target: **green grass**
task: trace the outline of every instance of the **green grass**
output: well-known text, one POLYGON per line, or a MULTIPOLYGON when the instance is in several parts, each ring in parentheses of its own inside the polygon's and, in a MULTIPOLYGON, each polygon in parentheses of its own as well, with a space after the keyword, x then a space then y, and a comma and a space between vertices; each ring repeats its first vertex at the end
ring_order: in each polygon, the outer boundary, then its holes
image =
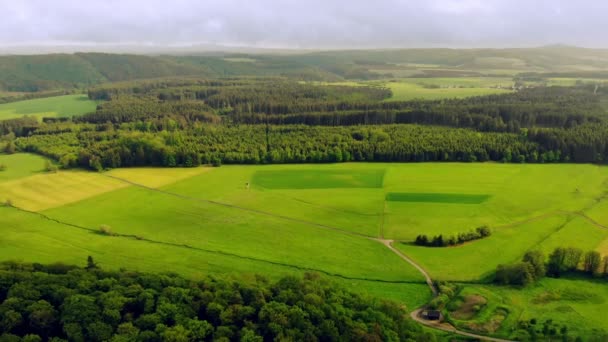
POLYGON ((277 171, 267 170, 262 170, 255 172, 252 178, 252 184, 269 189, 321 189, 344 188, 381 188, 384 175, 384 170, 359 170, 355 171, 347 170, 319 170, 311 169, 309 170, 281 170, 277 171))
POLYGON ((28 100, 4 104, 0 104, 0 120, 22 117, 26 115, 35 117, 41 119, 44 117, 68 117, 76 115, 81 115, 86 113, 95 111, 97 105, 95 101, 90 101, 86 95, 79 94, 77 95, 69 95, 45 98, 28 100))
POLYGON ((390 281, 422 281, 421 276, 412 268, 400 261, 398 257, 377 242, 315 226, 229 207, 181 198, 140 188, 130 187, 44 212, 51 217, 89 227, 96 228, 103 224, 109 225, 117 233, 135 235, 158 241, 177 244, 186 244, 198 248, 224 252, 247 257, 343 275, 349 277, 390 281))
POLYGON ((5 171, 0 171, 0 183, 34 175, 43 171, 45 164, 45 158, 31 154, 11 154, 13 155, 0 154, 0 164, 6 167, 5 171))
POLYGON ((558 279, 544 278, 537 284, 522 289, 489 285, 466 285, 462 292, 480 294, 488 300, 488 308, 483 310, 475 317, 468 321, 455 321, 460 328, 469 328, 476 323, 486 322, 492 311, 499 307, 505 308, 509 313, 507 318, 502 324, 496 334, 508 338, 512 333, 512 328, 520 321, 528 321, 534 318, 542 328, 542 322, 550 319, 559 326, 568 325, 570 336, 580 336, 585 340, 598 335, 593 330, 608 331, 608 323, 605 319, 604 311, 608 300, 608 287, 603 280, 567 279, 558 279))
POLYGON ((498 264, 506 264, 520 260, 526 251, 537 248, 540 243, 557 231, 567 222, 566 217, 556 216, 545 220, 528 223, 508 228, 495 229, 490 237, 459 246, 442 248, 433 248, 416 246, 409 244, 394 244, 397 248, 407 255, 418 261, 421 266, 427 270, 433 279, 453 281, 476 281, 480 280, 489 281, 498 264))
MULTIPOLYGON (((61 262, 79 265, 85 265, 87 256, 91 255, 102 268, 109 269, 125 268, 131 270, 150 272, 174 272, 193 279, 201 278, 209 274, 227 274, 239 277, 249 277, 255 273, 262 274, 274 279, 285 275, 302 273, 295 269, 249 259, 181 247, 157 244, 125 238, 105 236, 44 219, 34 214, 21 212, 11 208, 0 207, 0 217, 3 223, 2 227, 3 237, 0 246, 0 259, 44 263, 61 262)), ((427 302, 430 298, 430 292, 425 284, 411 283, 387 283, 329 277, 330 279, 351 290, 383 298, 389 298, 404 303, 410 308, 415 308, 427 302)))
POLYGON ((560 244, 603 251, 608 250, 608 231, 573 213, 581 211, 604 223, 605 194, 608 189, 608 168, 591 165, 543 165, 476 163, 373 164, 359 163, 308 165, 223 166, 219 168, 173 169, 119 169, 106 174, 63 172, 52 174, 35 173, 36 156, 16 155, 1 158, 35 158, 20 165, 34 165, 0 182, 0 190, 20 198, 18 206, 40 211, 63 224, 9 208, 0 208, 0 219, 5 233, 0 244, 0 260, 13 259, 35 262, 62 261, 81 264, 91 254, 109 269, 122 267, 148 271, 174 271, 192 278, 211 273, 259 273, 271 276, 315 270, 352 289, 404 302, 412 308, 429 300, 429 291, 418 272, 380 243, 371 239, 378 237, 411 241, 418 235, 456 234, 487 224, 494 232, 490 237, 453 248, 426 248, 395 242, 394 246, 426 268, 434 280, 489 281, 497 264, 515 262, 530 248, 548 252, 560 244), (76 228, 73 224, 95 230, 105 224, 121 236, 105 236, 76 228), (107 177, 108 175, 143 184, 136 186, 107 177))
POLYGON ((432 203, 444 203, 467 204, 481 204, 491 197, 487 195, 453 194, 439 193, 404 193, 392 192, 386 194, 386 200, 396 202, 409 202, 432 203))
POLYGON ((468 97, 507 93, 511 92, 510 88, 513 82, 508 78, 490 78, 468 77, 459 77, 457 78, 404 78, 397 81, 384 83, 384 86, 388 87, 393 92, 393 96, 386 101, 406 101, 416 99, 423 99, 432 100, 448 98, 464 98, 468 97))

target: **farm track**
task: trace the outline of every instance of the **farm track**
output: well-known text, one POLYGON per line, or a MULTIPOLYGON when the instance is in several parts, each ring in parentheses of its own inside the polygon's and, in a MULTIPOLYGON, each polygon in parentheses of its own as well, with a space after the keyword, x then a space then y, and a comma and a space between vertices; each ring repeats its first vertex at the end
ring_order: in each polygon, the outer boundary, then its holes
MULTIPOLYGON (((316 272, 330 276, 347 280, 363 281, 394 284, 423 284, 419 281, 407 281, 378 279, 374 278, 353 277, 318 269, 283 263, 226 252, 219 250, 215 250, 192 246, 187 244, 182 244, 156 240, 150 239, 132 234, 126 234, 114 233, 107 238, 119 238, 132 239, 138 241, 167 246, 181 248, 203 252, 227 256, 251 261, 269 264, 303 271, 316 272)), ((94 234, 98 234, 100 230, 89 227, 79 225, 59 220, 41 213, 31 211, 14 206, 10 207, 25 213, 38 216, 46 220, 59 224, 86 231, 94 234)))

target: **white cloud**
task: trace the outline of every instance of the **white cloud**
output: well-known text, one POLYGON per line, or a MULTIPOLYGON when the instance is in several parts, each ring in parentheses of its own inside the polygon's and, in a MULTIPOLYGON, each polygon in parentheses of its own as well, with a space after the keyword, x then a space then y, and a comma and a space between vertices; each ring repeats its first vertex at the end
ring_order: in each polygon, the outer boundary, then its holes
POLYGON ((449 0, 202 0, 84 0, 0 0, 0 45, 25 44, 32 42, 146 43, 161 44, 215 43, 222 44, 285 47, 398 47, 425 46, 494 46, 537 45, 557 42, 582 45, 608 45, 603 33, 608 31, 608 22, 603 17, 608 11, 608 2, 597 0, 449 0))

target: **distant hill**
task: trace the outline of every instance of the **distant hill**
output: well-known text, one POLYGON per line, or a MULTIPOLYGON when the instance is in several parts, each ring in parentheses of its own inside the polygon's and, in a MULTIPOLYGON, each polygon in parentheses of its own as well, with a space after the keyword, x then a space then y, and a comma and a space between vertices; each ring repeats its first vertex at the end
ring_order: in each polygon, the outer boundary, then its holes
POLYGON ((216 77, 255 76, 284 76, 301 80, 332 81, 348 79, 368 79, 402 77, 452 77, 498 75, 515 75, 521 73, 567 73, 572 76, 580 73, 582 77, 593 77, 593 73, 604 74, 608 69, 608 50, 581 48, 559 45, 537 48, 483 49, 403 49, 302 52, 298 54, 242 53, 224 53, 218 52, 187 56, 183 55, 164 55, 160 56, 125 54, 87 53, 12 56, 0 56, 0 92, 31 92, 82 87, 107 82, 179 76, 216 77))

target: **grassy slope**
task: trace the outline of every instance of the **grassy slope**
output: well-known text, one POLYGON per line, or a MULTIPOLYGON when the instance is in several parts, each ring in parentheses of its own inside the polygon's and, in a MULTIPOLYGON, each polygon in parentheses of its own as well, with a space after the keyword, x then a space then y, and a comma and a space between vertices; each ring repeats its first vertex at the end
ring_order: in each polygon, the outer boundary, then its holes
MULTIPOLYGON (((133 185, 82 200, 44 211, 48 216, 94 229, 108 223, 116 233, 138 235, 147 239, 171 244, 159 244, 127 237, 108 237, 45 220, 35 215, 2 207, 0 217, 8 232, 0 248, 0 259, 21 258, 27 261, 48 262, 61 260, 80 263, 89 253, 108 266, 160 271, 171 270, 190 276, 211 272, 256 272, 273 275, 296 271, 291 265, 352 277, 422 282, 418 273, 377 242, 292 220, 209 203, 203 200, 213 200, 373 236, 380 235, 383 220, 386 234, 412 235, 427 227, 447 233, 489 222, 494 230, 492 237, 456 248, 432 249, 400 244, 396 246, 428 269, 435 279, 478 280, 490 275, 496 264, 515 261, 527 250, 537 248, 548 251, 564 242, 581 248, 602 250, 608 243, 608 230, 604 231, 578 216, 552 212, 556 210, 577 211, 587 207, 590 216, 602 219, 604 203, 595 201, 605 192, 606 168, 587 165, 446 164, 350 164, 316 165, 313 173, 308 165, 238 166, 190 169, 119 169, 106 174, 186 196, 182 198, 133 185), (490 200, 478 205, 445 203, 389 202, 384 209, 386 192, 412 192, 491 195, 490 200), (327 188, 328 174, 338 184, 374 184, 375 174, 364 171, 386 169, 381 188, 327 188), (269 170, 278 173, 280 189, 262 187, 251 179, 269 170), (523 224, 507 225, 538 215, 547 215, 523 224), (295 189, 285 189, 285 183, 290 181, 295 189), (213 251, 227 252, 234 255, 219 254, 213 251), (318 183, 325 187, 305 186, 318 183)), ((428 300, 428 289, 422 284, 396 284, 334 278, 346 286, 389 298, 405 300, 411 308, 428 300)), ((61 172, 56 175, 36 175, 26 178, 0 181, 0 186, 17 182, 40 192, 40 197, 59 200, 53 206, 71 202, 69 198, 53 195, 62 191, 45 184, 55 177, 70 180, 65 188, 88 190, 92 183, 101 184, 101 178, 113 185, 120 181, 92 173, 89 181, 79 182, 73 173, 61 172)))
POLYGON ((77 115, 81 115, 86 113, 95 111, 96 107, 96 103, 88 99, 86 95, 79 94, 77 95, 69 95, 29 100, 22 101, 4 104, 0 104, 0 120, 22 117, 26 115, 34 116, 40 119, 43 117, 67 117, 77 115))
POLYGON ((45 163, 45 158, 31 154, 11 154, 13 155, 0 154, 0 164, 5 165, 7 170, 3 171, 0 171, 0 182, 4 182, 34 175, 43 171, 45 163))
MULTIPOLYGON (((0 219, 3 229, 3 238, 0 242, 0 259, 42 263, 61 262, 76 264, 83 264, 89 254, 105 268, 112 269, 124 268, 152 272, 175 272, 188 277, 195 278, 214 273, 230 274, 246 277, 254 273, 263 274, 273 278, 301 272, 292 268, 221 254, 213 253, 119 237, 109 237, 46 220, 37 215, 18 211, 14 209, 0 207, 0 219)), ((412 308, 417 307, 428 301, 430 297, 430 292, 425 284, 403 283, 399 284, 352 280, 329 277, 346 287, 359 292, 400 301, 412 308)))

